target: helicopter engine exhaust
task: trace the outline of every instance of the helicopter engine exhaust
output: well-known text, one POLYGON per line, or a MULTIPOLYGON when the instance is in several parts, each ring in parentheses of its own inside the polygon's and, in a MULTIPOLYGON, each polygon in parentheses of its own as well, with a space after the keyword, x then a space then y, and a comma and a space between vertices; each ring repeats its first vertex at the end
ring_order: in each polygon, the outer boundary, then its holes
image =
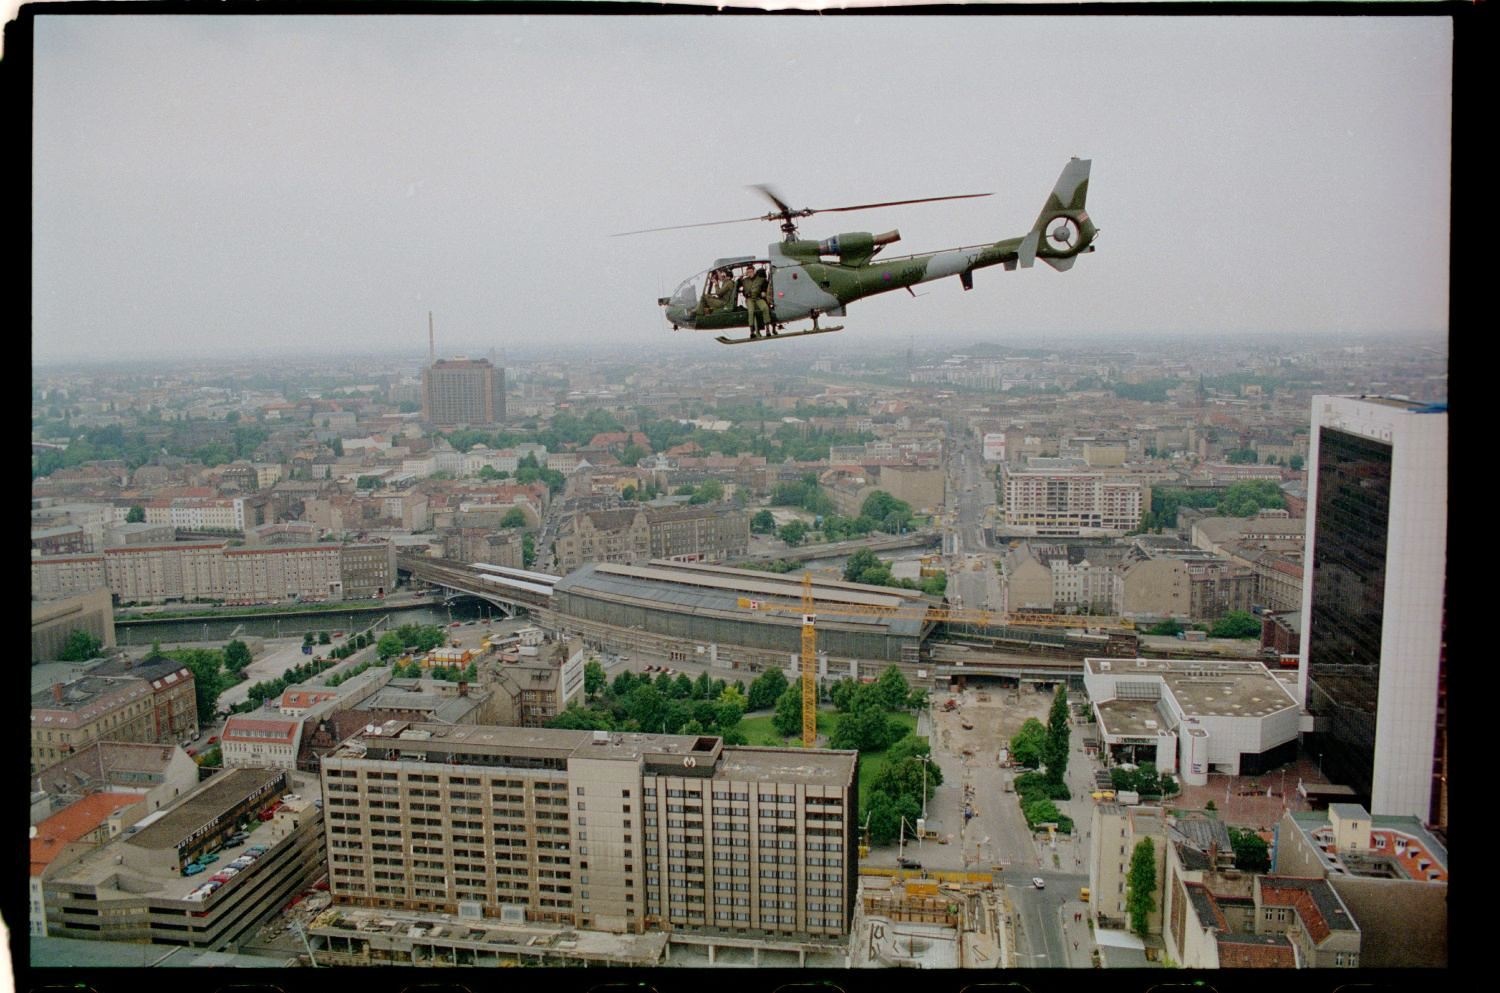
POLYGON ((818 251, 821 256, 837 256, 844 265, 856 265, 865 263, 884 246, 900 240, 900 232, 894 229, 880 234, 871 234, 867 232, 853 232, 840 234, 818 242, 818 251))

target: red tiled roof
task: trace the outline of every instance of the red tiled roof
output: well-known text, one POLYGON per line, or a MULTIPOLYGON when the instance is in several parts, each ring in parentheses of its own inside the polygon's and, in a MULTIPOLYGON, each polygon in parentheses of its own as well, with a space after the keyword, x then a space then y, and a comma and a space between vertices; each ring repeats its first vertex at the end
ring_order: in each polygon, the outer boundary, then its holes
POLYGON ((1315 944, 1320 944, 1331 935, 1331 929, 1312 895, 1305 888, 1278 887, 1265 876, 1261 881, 1262 903, 1267 906, 1290 906, 1298 913, 1309 936, 1315 944))
POLYGON ((236 716, 229 719, 221 736, 222 741, 255 742, 279 741, 284 744, 292 741, 300 724, 299 718, 255 719, 236 716), (247 732, 273 732, 277 737, 271 738, 247 732))
POLYGON ((36 835, 30 840, 30 875, 37 876, 59 855, 65 846, 74 842, 96 829, 115 811, 144 800, 143 795, 105 792, 91 794, 41 822, 36 827, 36 835))
POLYGON ((282 707, 308 707, 324 701, 336 698, 338 694, 334 691, 322 690, 297 690, 289 689, 284 692, 281 702, 282 707))
POLYGON ((1220 968, 1296 968, 1296 961, 1293 949, 1283 936, 1219 935, 1216 940, 1220 968))

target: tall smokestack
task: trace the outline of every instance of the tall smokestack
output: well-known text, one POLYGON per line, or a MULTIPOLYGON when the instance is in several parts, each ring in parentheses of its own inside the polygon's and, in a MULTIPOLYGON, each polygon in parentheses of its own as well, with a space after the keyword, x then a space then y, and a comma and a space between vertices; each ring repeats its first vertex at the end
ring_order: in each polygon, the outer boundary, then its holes
POLYGON ((429 364, 435 363, 435 342, 433 326, 433 317, 432 312, 429 312, 429 364))

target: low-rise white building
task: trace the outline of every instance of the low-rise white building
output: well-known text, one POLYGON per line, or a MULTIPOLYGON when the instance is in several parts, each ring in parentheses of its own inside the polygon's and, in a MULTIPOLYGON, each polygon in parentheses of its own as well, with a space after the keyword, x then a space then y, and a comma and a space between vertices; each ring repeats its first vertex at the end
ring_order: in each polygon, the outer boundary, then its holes
POLYGON ((1254 775, 1295 758, 1301 708, 1289 689, 1261 662, 1245 661, 1090 658, 1085 660, 1084 682, 1105 748, 1116 761, 1153 762, 1160 772, 1178 774, 1187 784, 1204 785, 1210 772, 1254 775))

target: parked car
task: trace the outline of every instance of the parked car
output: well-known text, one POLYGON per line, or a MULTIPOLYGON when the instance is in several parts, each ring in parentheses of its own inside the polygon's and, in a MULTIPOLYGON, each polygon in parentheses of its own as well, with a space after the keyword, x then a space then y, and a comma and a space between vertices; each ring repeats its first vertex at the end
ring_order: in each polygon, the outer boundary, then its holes
POLYGON ((898 864, 901 868, 912 869, 922 869, 921 863, 917 860, 905 857, 898 857, 898 864))
POLYGON ((1045 889, 1045 881, 1040 877, 1033 877, 1031 881, 1033 886, 1037 889, 1045 889))
POLYGON ((204 866, 196 863, 189 863, 182 871, 183 876, 190 876, 204 872, 205 870, 204 866))

